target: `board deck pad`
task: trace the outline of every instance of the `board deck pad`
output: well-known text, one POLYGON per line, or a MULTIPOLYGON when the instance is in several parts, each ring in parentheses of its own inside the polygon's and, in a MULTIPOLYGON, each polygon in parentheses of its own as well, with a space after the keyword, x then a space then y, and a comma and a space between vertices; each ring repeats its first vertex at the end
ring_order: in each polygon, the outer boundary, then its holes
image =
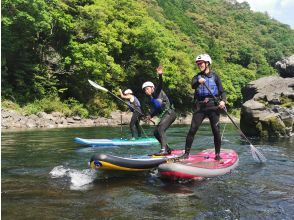
POLYGON ((189 178, 208 177, 212 177, 226 174, 235 168, 238 164, 239 159, 237 154, 234 150, 228 149, 222 149, 220 155, 222 159, 220 160, 214 160, 215 154, 214 149, 210 149, 194 154, 190 154, 189 158, 183 160, 177 161, 173 161, 169 162, 159 165, 159 172, 162 176, 178 178, 189 178))

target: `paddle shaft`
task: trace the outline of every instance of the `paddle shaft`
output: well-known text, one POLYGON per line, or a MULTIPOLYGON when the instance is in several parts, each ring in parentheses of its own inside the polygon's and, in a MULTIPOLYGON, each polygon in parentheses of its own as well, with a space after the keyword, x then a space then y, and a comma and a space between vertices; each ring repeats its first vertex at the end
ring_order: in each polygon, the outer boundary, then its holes
MULTIPOLYGON (((225 108, 224 110, 225 114, 226 114, 233 124, 237 129, 239 132, 247 141, 249 143, 252 145, 252 143, 250 141, 241 130, 231 117, 226 110, 225 108)), ((213 97, 214 101, 218 103, 218 100, 217 99, 213 94, 209 88, 205 83, 205 81, 203 84, 209 92, 212 97, 213 97)))

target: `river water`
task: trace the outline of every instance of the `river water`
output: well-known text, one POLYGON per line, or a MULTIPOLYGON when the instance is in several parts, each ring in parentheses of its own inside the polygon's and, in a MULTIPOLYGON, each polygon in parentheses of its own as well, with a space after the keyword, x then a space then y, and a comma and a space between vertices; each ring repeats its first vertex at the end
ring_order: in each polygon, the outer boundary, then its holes
MULTIPOLYGON (((124 126, 122 135, 119 127, 72 128, 60 129, 7 131, 2 131, 1 178, 1 208, 2 219, 171 219, 294 219, 294 138, 263 141, 256 139, 252 140, 253 145, 267 157, 267 163, 262 165, 254 161, 250 153, 250 147, 246 142, 242 141, 233 126, 229 124, 226 128, 223 139, 223 148, 230 148, 238 152, 240 160, 238 167, 229 174, 200 181, 172 181, 159 178, 156 171, 141 173, 109 172, 93 171, 88 168, 88 162, 92 154, 99 152, 105 152, 122 156, 145 155, 159 150, 159 145, 143 146, 105 147, 99 148, 85 147, 73 142, 73 137, 94 138, 110 138, 127 136, 128 128, 124 126)), ((198 132, 191 152, 196 152, 213 146, 209 124, 204 124, 198 132)), ((168 130, 169 144, 175 148, 183 148, 189 126, 173 126, 168 130)), ((144 128, 147 134, 152 133, 152 128, 144 128)))

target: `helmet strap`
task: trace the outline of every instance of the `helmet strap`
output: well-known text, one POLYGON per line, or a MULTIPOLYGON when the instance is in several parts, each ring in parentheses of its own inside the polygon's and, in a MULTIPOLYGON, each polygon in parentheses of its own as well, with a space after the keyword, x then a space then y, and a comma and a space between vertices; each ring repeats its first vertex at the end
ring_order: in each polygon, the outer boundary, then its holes
POLYGON ((210 72, 209 63, 210 62, 205 62, 205 68, 202 72, 205 74, 210 72), (209 70, 208 71, 208 72, 205 71, 209 70))

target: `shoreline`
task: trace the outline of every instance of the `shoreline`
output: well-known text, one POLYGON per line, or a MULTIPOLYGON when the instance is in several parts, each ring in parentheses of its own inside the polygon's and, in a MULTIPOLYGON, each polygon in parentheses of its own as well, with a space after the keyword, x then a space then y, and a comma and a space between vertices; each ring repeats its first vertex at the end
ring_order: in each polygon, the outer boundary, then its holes
MULTIPOLYGON (((125 126, 129 125, 132 114, 131 112, 124 112, 116 111, 112 112, 108 118, 102 117, 91 117, 86 119, 78 116, 70 117, 66 117, 62 114, 58 112, 54 112, 50 114, 44 112, 40 112, 35 115, 23 115, 12 110, 1 109, 1 130, 4 131, 31 130, 38 129, 63 128, 86 127, 90 127, 109 126, 118 127, 122 124, 125 126)), ((185 117, 179 116, 173 124, 174 125, 190 125, 192 117, 192 114, 189 114, 185 117)), ((221 123, 231 123, 230 119, 226 116, 221 115, 220 120, 221 123)), ((239 123, 239 118, 232 118, 238 123, 239 123)), ((142 125, 147 125, 149 124, 142 121, 141 122, 142 125)), ((207 118, 204 121, 204 123, 210 122, 207 118)))

